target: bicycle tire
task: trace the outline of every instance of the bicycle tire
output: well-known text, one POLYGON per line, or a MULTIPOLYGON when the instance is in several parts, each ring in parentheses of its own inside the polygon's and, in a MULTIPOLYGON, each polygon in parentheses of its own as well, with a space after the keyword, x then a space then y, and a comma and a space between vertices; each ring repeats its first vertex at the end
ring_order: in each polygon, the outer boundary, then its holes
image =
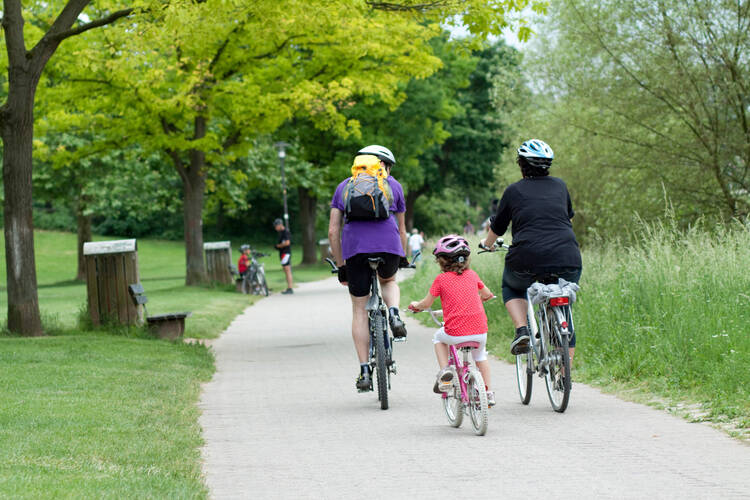
POLYGON ((382 313, 378 313, 373 316, 374 323, 372 326, 374 333, 373 338, 376 364, 375 368, 378 393, 378 398, 380 402, 381 409, 385 410, 389 408, 388 397, 388 381, 385 346, 385 325, 383 319, 382 313))
POLYGON ((258 274, 258 280, 260 288, 261 291, 264 296, 268 296, 269 294, 269 290, 267 284, 267 282, 265 276, 264 271, 259 271, 258 274))
POLYGON ((451 388, 442 398, 444 410, 449 423, 453 427, 457 428, 461 426, 464 414, 464 407, 461 396, 460 384, 454 378, 454 382, 451 388))
POLYGON ((468 408, 475 434, 480 436, 485 434, 487 430, 489 417, 489 411, 486 391, 484 381, 482 375, 477 369, 473 367, 469 369, 469 375, 467 381, 467 390, 469 398, 468 408))
POLYGON ((553 316, 550 315, 548 319, 549 324, 548 355, 552 357, 550 364, 547 367, 547 372, 545 376, 546 387, 550 402, 554 410, 559 413, 563 413, 568 406, 571 387, 569 345, 569 341, 568 336, 561 333, 560 328, 553 316))
POLYGON ((531 399, 533 386, 532 355, 531 350, 527 353, 515 356, 516 365, 517 385, 519 393, 520 399, 523 405, 528 405, 531 399))

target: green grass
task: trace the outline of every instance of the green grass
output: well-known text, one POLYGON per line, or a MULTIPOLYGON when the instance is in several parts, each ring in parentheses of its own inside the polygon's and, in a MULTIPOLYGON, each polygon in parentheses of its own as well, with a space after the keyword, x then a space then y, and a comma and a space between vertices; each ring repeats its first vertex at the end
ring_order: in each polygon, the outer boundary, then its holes
POLYGON ((199 448, 201 441, 196 405, 201 382, 209 381, 213 370, 213 358, 204 346, 120 337, 87 335, 89 336, 0 339, 0 364, 4 368, 0 381, 0 491, 1 498, 203 498, 207 493, 201 478, 199 448))
MULTIPOLYGON (((579 298, 574 308, 578 340, 574 367, 576 380, 592 383, 613 390, 634 390, 644 402, 655 397, 669 405, 679 401, 697 403, 709 419, 717 422, 730 421, 736 429, 750 429, 750 309, 750 229, 739 224, 727 229, 680 231, 672 227, 658 226, 645 227, 640 234, 640 243, 625 247, 616 241, 583 251, 584 267, 579 298)), ((489 348, 495 354, 512 362, 508 349, 514 330, 501 301, 497 300, 486 304, 490 328, 489 348)), ((472 266, 491 289, 499 296, 504 255, 472 255, 472 266)), ((438 270, 435 262, 427 262, 402 289, 405 301, 423 297, 438 270)))
MULTIPOLYGON (((215 338, 225 329, 237 314, 261 297, 238 294, 233 285, 209 287, 188 287, 184 286, 185 264, 184 246, 181 242, 138 239, 139 274, 148 298, 148 313, 152 315, 183 311, 192 311, 192 316, 187 319, 185 336, 196 338, 215 338)), ((46 329, 53 333, 78 331, 79 316, 86 307, 86 288, 84 283, 74 281, 77 260, 75 235, 61 232, 37 231, 35 235, 35 248, 40 309, 46 329)), ((278 253, 270 247, 257 248, 270 255, 261 259, 265 266, 269 287, 272 292, 285 290, 286 286, 284 275, 278 261, 278 253)), ((327 265, 315 264, 305 266, 293 265, 293 274, 295 283, 315 280, 330 276, 327 265)), ((0 323, 5 322, 6 314, 5 265, 0 267, 0 323)), ((293 253, 297 259, 301 259, 301 248, 294 247, 293 253)), ((234 248, 233 258, 235 265, 240 253, 234 248)), ((0 256, 4 262, 4 243, 0 248, 0 256)))
MULTIPOLYGON (((154 340, 142 329, 117 328, 82 331, 78 323, 86 302, 86 285, 72 281, 76 268, 76 235, 41 231, 34 234, 39 287, 39 300, 46 332, 55 336, 28 338, 0 335, 0 465, 0 498, 204 498, 208 495, 200 474, 200 434, 197 405, 201 383, 209 381, 214 369, 212 353, 205 346, 154 340)), ((138 240, 139 273, 148 298, 148 314, 190 310, 194 315, 186 320, 186 337, 216 338, 240 311, 261 297, 238 294, 232 286, 184 287, 184 246, 178 242, 138 240)), ((276 252, 264 259, 270 287, 278 292, 286 287, 276 252)), ((295 266, 295 281, 307 281, 330 276, 326 266, 295 266)), ((6 291, 4 286, 0 287, 0 322, 6 321, 6 291)), ((5 264, 0 268, 0 283, 5 284, 5 264)))

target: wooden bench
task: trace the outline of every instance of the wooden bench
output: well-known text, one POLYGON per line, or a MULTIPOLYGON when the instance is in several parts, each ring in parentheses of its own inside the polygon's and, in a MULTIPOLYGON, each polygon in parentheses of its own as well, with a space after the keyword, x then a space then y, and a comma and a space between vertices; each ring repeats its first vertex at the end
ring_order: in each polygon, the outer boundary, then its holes
POLYGON ((192 312, 182 312, 148 316, 145 305, 148 300, 143 287, 139 282, 128 286, 129 293, 136 307, 142 306, 146 316, 146 320, 149 329, 158 337, 164 339, 176 339, 183 335, 185 328, 185 318, 191 316, 192 312))

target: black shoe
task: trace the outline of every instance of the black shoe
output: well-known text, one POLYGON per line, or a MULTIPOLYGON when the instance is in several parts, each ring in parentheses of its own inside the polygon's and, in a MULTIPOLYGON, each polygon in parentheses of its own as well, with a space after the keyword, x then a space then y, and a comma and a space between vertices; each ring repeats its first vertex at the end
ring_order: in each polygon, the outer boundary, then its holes
POLYGON ((528 353, 530 349, 529 344, 530 339, 529 334, 528 328, 524 326, 517 329, 515 338, 511 344, 511 351, 510 349, 512 355, 519 355, 523 354, 528 353))
POLYGON ((397 308, 392 306, 389 310, 389 321, 391 330, 395 339, 405 339, 407 335, 406 327, 404 323, 401 319, 397 308))
POLYGON ((284 294, 292 294, 294 293, 292 288, 289 288, 287 289, 283 292, 280 293, 284 294))
POLYGON ((372 391, 372 382, 369 371, 365 373, 361 373, 356 380, 356 387, 359 392, 365 392, 372 391))

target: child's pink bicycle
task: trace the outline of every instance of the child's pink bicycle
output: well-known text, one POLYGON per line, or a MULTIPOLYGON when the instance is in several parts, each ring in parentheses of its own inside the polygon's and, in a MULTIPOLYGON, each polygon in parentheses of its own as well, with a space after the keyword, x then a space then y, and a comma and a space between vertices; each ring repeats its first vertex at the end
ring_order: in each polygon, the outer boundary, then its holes
MULTIPOLYGON (((450 345, 449 365, 453 368, 455 374, 452 385, 447 391, 442 393, 443 406, 449 422, 453 427, 460 427, 463 421, 464 414, 469 414, 476 435, 484 435, 487 431, 489 416, 489 408, 485 385, 482 375, 472 361, 470 355, 471 349, 480 347, 478 342, 464 342, 454 345, 450 345), (462 352, 462 359, 459 359, 458 350, 462 352)), ((442 328, 443 324, 439 318, 442 314, 442 310, 434 310, 427 309, 436 324, 442 328)))

